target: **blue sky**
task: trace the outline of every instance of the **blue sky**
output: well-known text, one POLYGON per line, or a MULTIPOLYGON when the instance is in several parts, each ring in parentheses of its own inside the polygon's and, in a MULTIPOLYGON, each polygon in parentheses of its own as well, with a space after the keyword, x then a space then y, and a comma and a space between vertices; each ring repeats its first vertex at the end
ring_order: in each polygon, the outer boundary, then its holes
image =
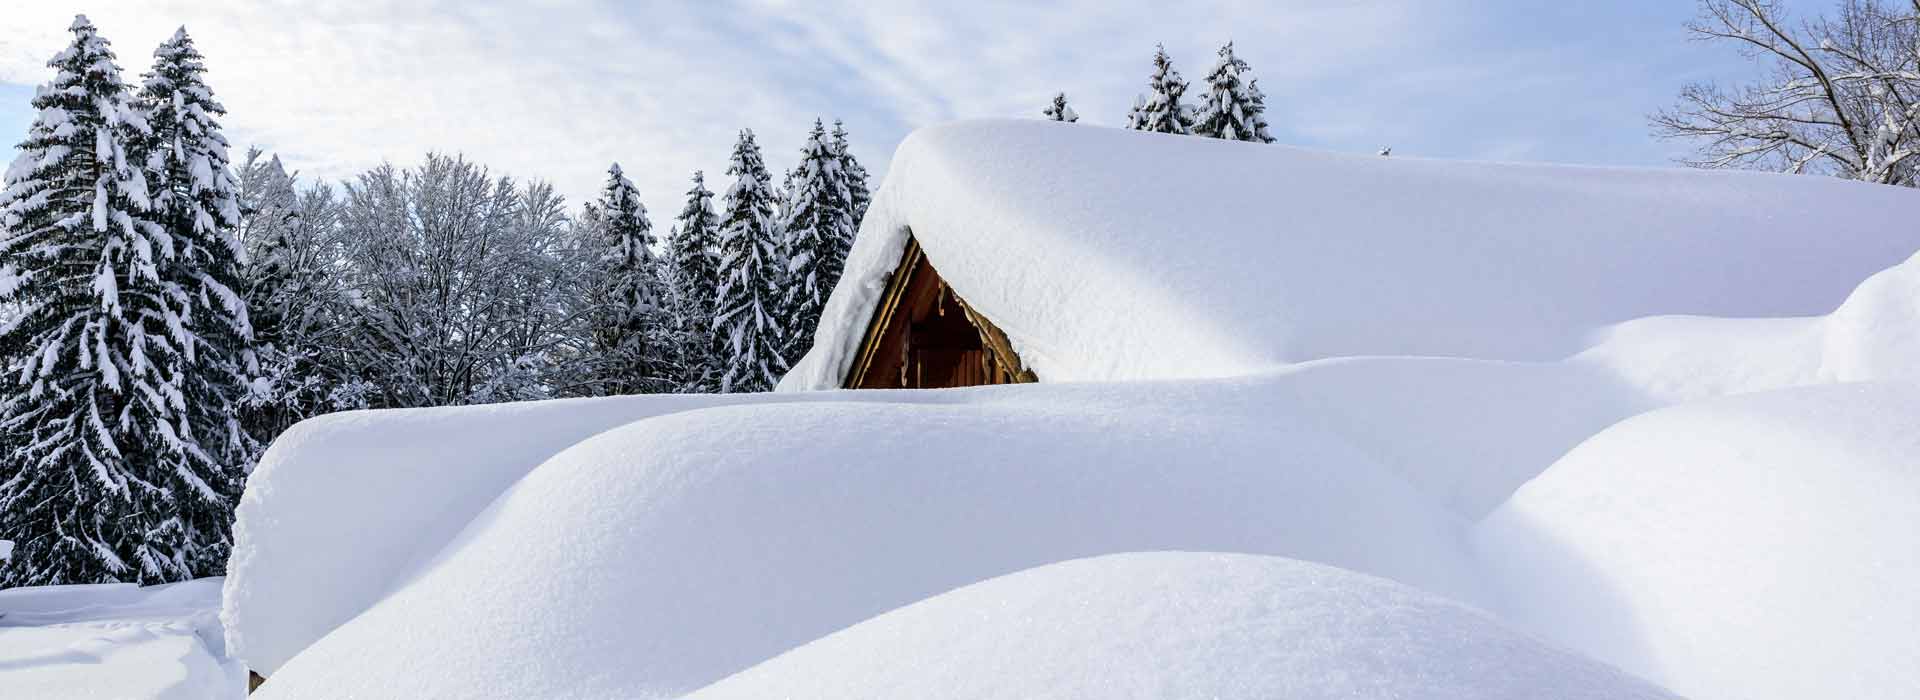
MULTIPOLYGON (((608 162, 621 161, 659 219, 676 210, 691 170, 706 169, 717 190, 736 129, 753 127, 776 169, 792 163, 814 115, 846 119, 861 158, 879 174, 898 139, 917 126, 961 117, 1036 117, 1055 90, 1065 90, 1085 123, 1117 126, 1147 78, 1154 44, 1163 41, 1185 77, 1198 80, 1211 66, 1217 46, 1231 38, 1269 96, 1274 133, 1283 143, 1366 154, 1390 144, 1400 156, 1665 166, 1687 146, 1650 138, 1644 118, 1693 80, 1740 78, 1753 70, 1731 47, 1688 41, 1682 26, 1695 10, 1686 0, 1625 0, 1563 3, 1532 0, 1287 0, 1179 3, 1081 0, 1053 3, 853 2, 768 0, 684 3, 628 3, 564 0, 519 3, 344 0, 338 2, 153 0, 138 3, 43 0, 12 9, 0 29, 0 139, 16 141, 31 117, 27 103, 74 12, 86 12, 112 42, 130 74, 145 69, 152 47, 184 23, 209 57, 212 85, 231 112, 225 124, 237 149, 256 144, 274 151, 312 178, 339 179, 383 160, 409 165, 428 150, 460 151, 511 175, 549 179, 576 200, 593 192, 608 162)), ((1836 0, 1789 0, 1802 13, 1830 8, 1836 0)))

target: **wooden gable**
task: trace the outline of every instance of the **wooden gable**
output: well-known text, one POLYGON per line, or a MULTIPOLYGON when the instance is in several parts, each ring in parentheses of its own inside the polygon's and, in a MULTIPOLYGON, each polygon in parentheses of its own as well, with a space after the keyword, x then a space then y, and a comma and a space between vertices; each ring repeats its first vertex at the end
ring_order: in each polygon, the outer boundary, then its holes
POLYGON ((1038 378, 1022 364, 1003 332, 969 307, 941 278, 912 237, 871 320, 843 384, 844 388, 939 388, 1036 382, 1038 378))

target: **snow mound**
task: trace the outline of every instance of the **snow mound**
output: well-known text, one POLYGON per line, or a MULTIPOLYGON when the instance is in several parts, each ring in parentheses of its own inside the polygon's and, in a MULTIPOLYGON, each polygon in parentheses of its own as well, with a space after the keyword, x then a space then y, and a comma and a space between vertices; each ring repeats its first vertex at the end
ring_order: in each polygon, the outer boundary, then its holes
POLYGON ((1920 685, 1920 608, 1912 596, 1920 571, 1920 412, 1920 384, 1865 384, 1793 389, 1684 405, 1633 418, 1597 435, 1554 465, 1480 525, 1478 540, 1488 562, 1506 581, 1501 611, 1523 626, 1687 695, 1700 698, 1909 698, 1920 685))
POLYGON ((893 611, 779 656, 689 696, 690 700, 783 698, 833 700, 914 698, 922 700, 1177 698, 1247 699, 1420 698, 1424 700, 1621 700, 1674 697, 1636 678, 1513 632, 1477 610, 1388 581, 1289 559, 1232 554, 1136 553, 1057 563, 978 583, 893 611))
POLYGON ((79 585, 18 588, 0 591, 0 697, 15 698, 200 700, 245 697, 245 668, 225 658, 217 614, 221 584, 217 578, 143 588, 131 584, 79 585))
POLYGON ((1905 263, 1877 274, 1865 281, 1841 307, 1825 319, 1822 338, 1822 375, 1834 381, 1846 382, 1891 380, 1920 381, 1920 254, 1905 263))
POLYGON ((790 403, 705 409, 642 420, 595 436, 555 456, 506 492, 418 576, 296 656, 270 678, 266 698, 434 695, 469 698, 646 696, 682 694, 877 614, 982 579, 1061 560, 1126 551, 1205 550, 1285 555, 1382 575, 1468 601, 1480 595, 1464 540, 1466 523, 1338 438, 1266 399, 1273 380, 1184 386, 1005 387, 967 391, 880 393, 904 403, 790 403))
POLYGON ((1604 368, 1651 401, 1668 404, 1738 393, 1826 383, 1876 381, 1920 381, 1920 255, 1866 279, 1832 314, 1814 317, 1761 319, 1753 318, 1654 317, 1622 323, 1598 335, 1596 345, 1575 358, 1575 362, 1604 368))
POLYGON ((781 388, 833 388, 911 231, 961 296, 1003 328, 1047 384, 957 390, 644 397, 340 415, 299 425, 271 449, 242 501, 223 615, 234 656, 271 675, 262 697, 646 697, 688 694, 961 695, 1243 694, 1628 696, 1662 692, 1522 638, 1438 596, 1482 608, 1566 647, 1699 698, 1886 697, 1918 686, 1920 611, 1904 594, 1920 584, 1920 475, 1920 257, 1886 270, 1920 248, 1920 202, 1908 191, 1814 178, 1364 158, 1064 125, 988 122, 923 129, 903 144, 809 354, 781 388), (1318 626, 1323 610, 1359 611, 1357 627, 1318 626))
POLYGON ((1656 315, 1783 317, 1825 313, 1861 280, 1920 250, 1920 200, 1907 190, 1830 179, 1749 173, 1474 163, 1356 156, 1046 122, 979 120, 920 129, 901 143, 824 314, 813 351, 781 382, 784 390, 836 388, 910 233, 958 294, 1004 330, 1043 381, 1227 376, 1317 358, 1369 355, 1424 355, 1510 360, 1556 360, 1583 350, 1593 332, 1613 324, 1656 315))
POLYGON ((252 475, 236 514, 234 553, 230 561, 222 615, 231 652, 261 674, 270 674, 294 654, 384 596, 428 560, 502 492, 551 455, 597 433, 641 418, 700 407, 772 400, 771 396, 658 395, 332 414, 298 424, 276 439, 252 475))

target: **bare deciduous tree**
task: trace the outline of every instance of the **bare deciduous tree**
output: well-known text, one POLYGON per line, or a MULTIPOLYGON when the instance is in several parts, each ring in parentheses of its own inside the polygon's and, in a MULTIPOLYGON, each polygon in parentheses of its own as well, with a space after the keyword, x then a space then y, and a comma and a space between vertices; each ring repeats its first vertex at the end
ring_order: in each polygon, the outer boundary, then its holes
POLYGON ((1700 0, 1701 16, 1687 27, 1699 40, 1732 42, 1767 69, 1755 83, 1726 88, 1711 84, 1696 84, 1683 89, 1678 106, 1652 116, 1657 136, 1701 140, 1698 156, 1685 162, 1701 168, 1743 167, 1797 173, 1828 174, 1882 184, 1916 186, 1916 163, 1920 163, 1920 70, 1920 0, 1894 5, 1878 0, 1843 0, 1836 15, 1795 22, 1774 0, 1700 0))

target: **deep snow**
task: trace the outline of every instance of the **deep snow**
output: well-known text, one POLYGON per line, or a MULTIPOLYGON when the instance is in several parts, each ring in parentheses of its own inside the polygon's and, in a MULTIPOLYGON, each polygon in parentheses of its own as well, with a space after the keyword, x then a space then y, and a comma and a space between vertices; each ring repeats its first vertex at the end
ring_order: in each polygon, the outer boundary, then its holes
POLYGON ((1553 361, 1585 349, 1593 331, 1654 314, 1781 318, 1829 312, 1858 282, 1920 250, 1920 199, 1909 190, 1836 180, 1756 173, 1503 164, 1368 157, 1036 121, 972 121, 920 129, 900 144, 825 313, 812 352, 781 382, 784 390, 836 388, 910 231, 953 290, 1006 332, 1027 364, 1045 381, 1215 377, 1319 358, 1380 354, 1553 361))
POLYGON ((221 580, 203 579, 177 584, 142 588, 129 584, 57 586, 0 590, 0 697, 25 699, 98 700, 202 700, 245 697, 246 671, 240 663, 226 659, 218 618, 221 580))
POLYGON ((1483 613, 1422 591, 1339 569, 1279 558, 1232 554, 1153 553, 1118 555, 1057 563, 978 583, 919 602, 814 641, 690 695, 688 700, 862 700, 983 700, 1165 698, 1328 700, 1359 698, 1417 698, 1423 700, 1630 700, 1674 697, 1645 682, 1512 631, 1483 613))
POLYGON ((1270 420, 1290 413, 1267 398, 1270 379, 1201 385, 1014 388, 892 394, 900 403, 786 403, 695 410, 637 422, 594 436, 548 460, 511 488, 418 576, 275 671, 276 697, 439 692, 467 698, 683 693, 873 615, 984 578, 1069 558, 1134 550, 1201 549, 1292 555, 1392 577, 1467 600, 1478 596, 1460 520, 1384 469, 1371 466, 1346 443, 1309 425, 1270 420))
MULTIPOLYGON (((682 694, 746 671, 710 692, 799 677, 823 691, 947 693, 939 659, 916 658, 882 621, 990 616, 971 583, 1042 567, 980 586, 1037 611, 1074 577, 1049 563, 1156 549, 1227 552, 1300 560, 1245 579, 1239 596, 1280 589, 1299 567, 1337 566, 1352 596, 1405 586, 1490 611, 1506 624, 1700 698, 1789 698, 1843 686, 1854 698, 1896 697, 1916 685, 1893 625, 1912 625, 1916 605, 1887 593, 1920 585, 1912 559, 1883 553, 1909 537, 1920 495, 1894 465, 1920 463, 1920 415, 1907 411, 1920 350, 1920 260, 1893 266, 1920 247, 1912 192, 1811 178, 1360 158, 1078 127, 990 122, 933 128, 908 139, 868 221, 815 349, 782 389, 832 386, 910 227, 958 291, 1006 329, 1044 380, 1126 380, 935 391, 799 392, 727 397, 650 397, 339 415, 305 423, 275 445, 243 500, 224 617, 234 654, 271 676, 263 698, 637 696, 682 694), (1142 197, 1122 166, 1144 164, 1270 186, 1228 201, 1219 217, 1142 197), (885 674, 853 679, 832 662, 860 652, 898 652, 885 674), (1774 645, 1819 645, 1814 665, 1785 662, 1774 645)), ((1420 662, 1518 636, 1474 613, 1383 618, 1377 634, 1324 638, 1362 660, 1412 650, 1406 665, 1331 670, 1421 688, 1420 662), (1391 638, 1438 632, 1457 630, 1453 646, 1393 646, 1391 638)), ((1032 648, 1132 630, 1068 625, 1068 613, 1115 621, 1215 564, 1129 555, 1095 562, 1151 562, 1169 588, 1124 589, 1004 629, 1053 630, 1032 648)), ((1098 649, 1029 665, 990 692, 1035 696, 1095 691, 1056 670, 1118 663, 1098 649)), ((1211 688, 1204 664, 1258 652, 1222 644, 1214 655, 1128 677, 1211 688)), ((1531 668, 1599 679, 1601 669, 1530 642, 1511 642, 1531 668)))
POLYGON ((1591 438, 1528 484, 1477 528, 1477 542, 1507 589, 1496 608, 1540 634, 1698 698, 1911 698, 1920 687, 1920 610, 1914 596, 1920 565, 1920 384, 1898 383, 1808 387, 1694 403, 1634 417, 1591 438))

